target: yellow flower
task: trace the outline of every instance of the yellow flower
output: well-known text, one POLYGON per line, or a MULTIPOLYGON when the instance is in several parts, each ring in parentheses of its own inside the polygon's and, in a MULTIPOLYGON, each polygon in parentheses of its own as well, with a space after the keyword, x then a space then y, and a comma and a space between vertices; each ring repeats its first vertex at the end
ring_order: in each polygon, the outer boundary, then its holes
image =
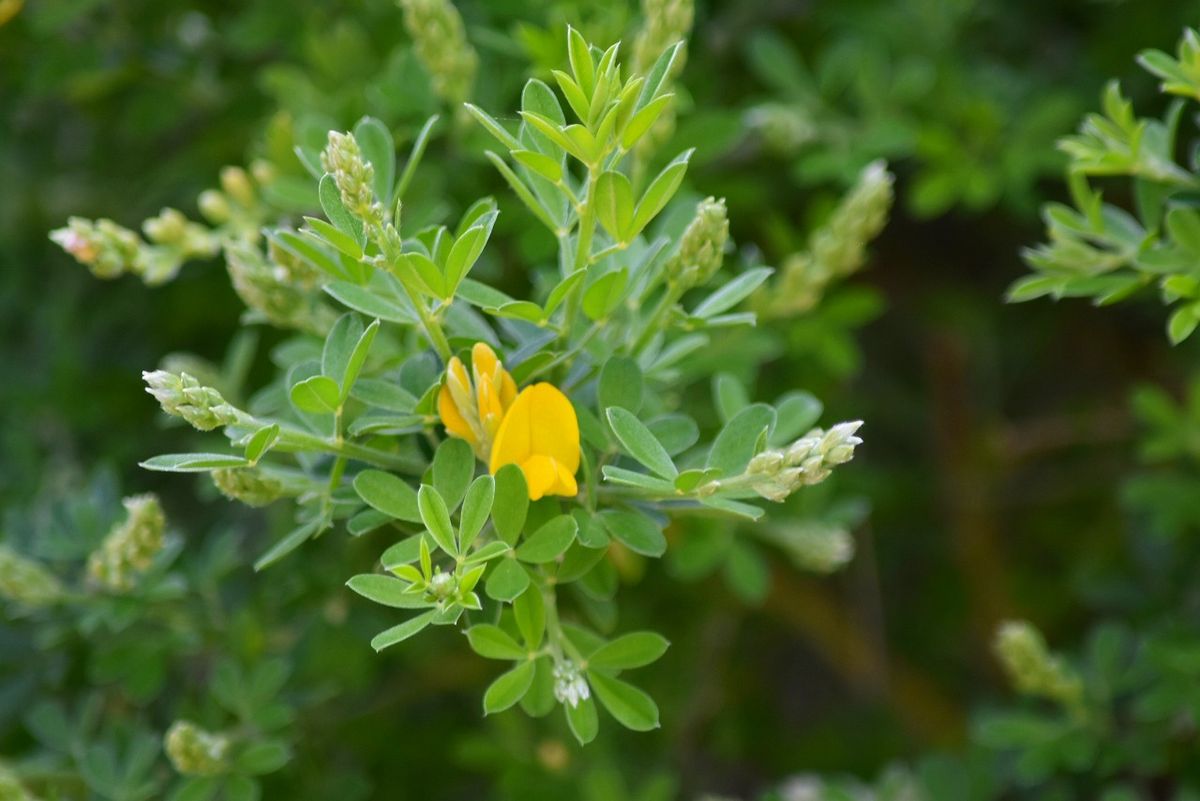
POLYGON ((449 434, 467 440, 480 460, 487 461, 495 438, 507 411, 513 404, 517 393, 515 383, 494 352, 486 343, 478 342, 472 348, 471 376, 459 358, 453 356, 449 361, 445 380, 438 394, 438 409, 441 419, 449 434))
POLYGON ((506 464, 517 464, 524 474, 531 499, 536 500, 546 495, 574 496, 579 490, 574 476, 578 469, 581 457, 579 424, 571 401, 558 389, 549 383, 538 383, 522 390, 506 413, 495 436, 488 468, 493 474, 506 464))

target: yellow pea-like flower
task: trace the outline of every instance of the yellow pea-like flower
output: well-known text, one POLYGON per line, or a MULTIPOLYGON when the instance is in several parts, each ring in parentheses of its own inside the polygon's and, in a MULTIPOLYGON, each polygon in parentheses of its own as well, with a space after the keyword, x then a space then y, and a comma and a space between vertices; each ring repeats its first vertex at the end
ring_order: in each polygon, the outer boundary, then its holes
POLYGON ((538 383, 524 389, 515 398, 500 424, 491 449, 489 469, 493 474, 507 464, 517 464, 524 474, 531 499, 536 500, 546 495, 575 496, 579 490, 575 477, 581 458, 579 425, 575 411, 570 401, 559 389, 548 383, 538 383))
POLYGON ((479 342, 472 347, 470 374, 459 357, 451 357, 447 367, 446 376, 438 395, 438 409, 440 418, 448 433, 467 441, 481 460, 487 461, 495 438, 507 410, 512 405, 517 394, 515 382, 487 343, 479 342))

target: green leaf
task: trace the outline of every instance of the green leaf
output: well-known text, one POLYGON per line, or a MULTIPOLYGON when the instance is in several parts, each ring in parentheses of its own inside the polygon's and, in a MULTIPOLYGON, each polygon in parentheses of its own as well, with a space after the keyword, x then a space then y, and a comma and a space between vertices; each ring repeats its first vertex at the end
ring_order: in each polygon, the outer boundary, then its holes
POLYGON ((568 56, 574 78, 586 96, 590 97, 595 87, 595 68, 588 43, 579 31, 573 27, 568 26, 568 56))
POLYGON ((316 241, 325 243, 333 247, 341 253, 357 261, 364 256, 362 247, 353 236, 342 231, 324 220, 317 218, 303 217, 308 229, 305 233, 314 237, 316 241))
POLYGON ((405 325, 413 325, 419 322, 417 315, 407 300, 382 291, 384 284, 376 283, 366 286, 344 281, 336 281, 322 287, 326 293, 342 304, 367 316, 405 325))
POLYGON ((261 788, 257 781, 245 775, 233 775, 226 778, 223 789, 222 801, 260 801, 261 795, 261 788))
MULTIPOLYGON (((380 557, 380 563, 386 570, 391 570, 402 565, 415 563, 420 558, 421 542, 427 536, 422 533, 405 538, 386 549, 380 557)), ((414 491, 414 510, 416 505, 414 491)))
POLYGON ((637 108, 643 108, 659 96, 660 91, 668 81, 675 63, 684 44, 682 40, 675 43, 663 51, 647 73, 645 81, 638 99, 637 108))
POLYGON ((358 246, 360 252, 366 241, 361 221, 356 218, 346 209, 342 203, 339 191, 332 175, 326 174, 321 178, 318 188, 319 200, 326 217, 335 228, 353 239, 358 246))
POLYGON ((647 426, 671 456, 679 454, 693 446, 699 440, 699 430, 694 420, 686 415, 678 414, 670 414, 648 421, 647 426))
POLYGON ((358 143, 364 157, 373 167, 373 186, 375 194, 386 209, 391 206, 396 167, 395 143, 389 129, 377 119, 368 116, 361 118, 353 130, 354 138, 358 143))
POLYGON ((526 520, 529 504, 528 488, 522 471, 517 465, 512 464, 502 467, 495 475, 495 495, 492 510, 492 520, 498 536, 508 544, 513 545, 517 542, 526 520))
POLYGON ((717 409, 723 423, 728 423, 730 419, 747 406, 749 402, 747 390, 736 377, 728 373, 720 373, 713 377, 713 393, 717 409))
POLYGON ((597 672, 588 672, 588 680, 596 696, 614 718, 626 728, 636 731, 647 731, 659 728, 659 711, 654 701, 645 692, 619 679, 597 672))
POLYGON ((577 530, 577 524, 574 518, 569 515, 559 515, 543 525, 516 549, 517 558, 526 562, 538 564, 552 561, 564 552, 574 540, 577 530))
POLYGON ((465 564, 472 564, 480 562, 486 562, 508 553, 511 551, 511 547, 508 543, 498 540, 494 540, 484 545, 477 550, 466 557, 465 564))
POLYGON ((667 640, 655 632, 643 631, 624 635, 602 646, 587 658, 589 668, 605 670, 620 670, 641 667, 657 661, 666 651, 669 645, 667 640))
POLYGON ((507 632, 493 624, 478 624, 469 628, 466 632, 471 648, 479 655, 489 659, 506 660, 522 660, 527 656, 527 649, 518 644, 507 632))
POLYGON ((776 404, 777 418, 770 440, 772 445, 780 446, 791 443, 810 429, 817 423, 823 411, 823 403, 809 392, 795 391, 786 394, 776 404))
POLYGON ((235 763, 238 770, 247 774, 256 775, 268 774, 279 770, 289 761, 291 754, 285 743, 275 740, 267 740, 249 744, 238 754, 235 763))
POLYGON ((644 555, 657 558, 665 553, 667 545, 665 537, 660 526, 648 517, 639 513, 624 510, 608 509, 598 513, 601 521, 612 537, 631 550, 644 555))
POLYGON ((552 660, 548 657, 544 656, 534 661, 535 669, 535 675, 530 689, 521 700, 521 708, 532 717, 542 717, 550 713, 557 704, 554 694, 554 684, 552 660))
POLYGON ((530 586, 530 579, 528 573, 515 559, 505 558, 494 565, 485 583, 485 593, 496 601, 511 602, 530 586))
POLYGON ((377 574, 359 574, 346 581, 347 586, 356 593, 378 604, 395 608, 422 608, 430 606, 430 603, 424 600, 420 592, 409 592, 410 585, 396 578, 377 574))
POLYGON ((251 436, 245 447, 244 454, 247 461, 252 464, 257 463, 278 441, 281 427, 277 424, 272 424, 259 429, 251 436))
POLYGON ((605 410, 608 420, 625 451, 640 463, 664 478, 672 479, 677 475, 678 471, 666 450, 645 425, 632 413, 621 407, 614 406, 605 410))
POLYGON ((621 144, 624 149, 629 150, 650 130, 674 98, 674 94, 664 94, 655 99, 633 114, 621 135, 621 144))
POLYGON ((477 261, 490 237, 498 212, 493 211, 486 214, 459 237, 452 246, 446 260, 444 271, 446 278, 446 298, 450 299, 460 283, 477 261))
POLYGON ((629 180, 624 174, 614 171, 606 171, 600 175, 597 181, 594 198, 599 222, 615 241, 624 244, 628 243, 632 237, 631 227, 633 223, 634 209, 633 190, 629 180))
POLYGON ((616 308, 622 299, 628 282, 628 272, 624 269, 619 269, 607 273, 601 276, 585 289, 582 300, 582 308, 587 317, 594 321, 599 321, 607 318, 616 308))
POLYGON ((408 483, 396 476, 380 470, 371 469, 360 472, 353 480, 353 487, 361 499, 373 508, 393 518, 410 522, 421 522, 417 493, 408 483))
POLYGON ((321 373, 337 382, 341 379, 356 343, 363 332, 363 326, 357 315, 352 312, 347 312, 337 319, 326 337, 321 358, 321 373))
POLYGON ((340 389, 334 380, 324 375, 317 375, 300 382, 291 388, 290 395, 292 404, 301 411, 316 414, 335 414, 341 406, 341 396, 340 389))
POLYGON ((544 600, 541 590, 538 586, 531 584, 529 588, 513 601, 513 612, 515 621, 529 651, 535 651, 540 647, 544 634, 546 621, 544 600))
POLYGON ((768 565, 758 550, 736 540, 725 561, 725 574, 729 585, 746 604, 760 604, 768 592, 770 579, 768 565))
POLYGON ((432 466, 432 483, 450 510, 455 509, 462 500, 473 475, 475 466, 475 457, 472 448, 465 440, 455 437, 450 437, 443 441, 438 447, 434 455, 432 466))
POLYGON ((341 398, 342 404, 348 398, 367 358, 371 346, 380 326, 379 320, 374 320, 361 334, 350 353, 341 377, 341 398))
POLYGON ((200 453, 158 455, 138 464, 145 469, 162 472, 208 472, 212 470, 245 467, 251 465, 250 461, 241 456, 230 454, 200 453))
POLYGON ((647 188, 637 205, 632 225, 631 237, 641 232, 663 208, 679 188, 687 169, 689 161, 694 151, 690 149, 678 156, 664 167, 647 188))
POLYGON ((550 211, 543 207, 523 181, 500 156, 490 150, 484 154, 506 180, 510 187, 537 219, 551 231, 557 234, 561 226, 551 215, 550 211))
POLYGON ((559 160, 539 152, 527 150, 514 150, 511 154, 515 160, 553 183, 558 183, 563 177, 562 165, 559 160))
POLYGON ((675 488, 674 483, 645 473, 629 470, 611 465, 604 465, 601 472, 605 480, 617 484, 640 488, 669 495, 673 494, 675 488))
POLYGON ((423 484, 418 492, 418 507, 421 519, 436 543, 447 555, 456 556, 458 552, 447 506, 438 491, 432 486, 423 484))
POLYGON ((595 705, 591 697, 580 701, 578 705, 573 707, 569 704, 562 704, 569 727, 579 743, 585 745, 591 742, 596 736, 598 732, 598 717, 595 705))
POLYGON ((585 279, 587 270, 582 269, 571 273, 561 280, 551 291, 547 298, 542 317, 550 317, 573 290, 579 284, 585 279))
POLYGON ((741 473, 755 453, 757 444, 764 433, 774 425, 775 413, 771 407, 764 404, 754 404, 742 410, 721 430, 712 446, 707 459, 706 467, 718 469, 725 476, 733 476, 741 473))
POLYGON ((484 111, 471 103, 465 103, 464 107, 477 121, 509 151, 522 149, 522 144, 498 122, 484 111))
POLYGON ((483 701, 484 710, 485 714, 492 714, 506 710, 520 701, 529 690, 533 682, 535 671, 534 661, 525 661, 497 678, 486 690, 483 701))
POLYGON ((741 302, 763 283, 774 271, 768 267, 759 267, 747 271, 735 277, 702 301, 691 313, 694 317, 708 318, 721 313, 741 302))
POLYGON ((641 408, 643 396, 643 378, 641 370, 635 360, 627 357, 616 356, 609 359, 601 369, 598 381, 597 389, 600 411, 605 411, 614 407, 619 407, 636 414, 641 408))
POLYGON ((388 629, 375 636, 371 641, 371 647, 378 652, 385 648, 403 641, 417 634, 430 624, 439 612, 435 609, 416 616, 403 623, 388 629))
POLYGON ((495 482, 492 476, 484 474, 474 480, 467 491, 460 515, 459 538, 459 553, 467 553, 475 539, 485 524, 492 509, 495 487, 495 482))

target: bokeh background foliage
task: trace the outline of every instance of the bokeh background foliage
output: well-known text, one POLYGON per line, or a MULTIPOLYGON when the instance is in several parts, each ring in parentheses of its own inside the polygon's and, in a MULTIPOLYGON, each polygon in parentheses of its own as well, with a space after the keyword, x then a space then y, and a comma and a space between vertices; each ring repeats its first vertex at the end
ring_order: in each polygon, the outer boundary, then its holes
MULTIPOLYGON (((173 776, 160 744, 173 720, 257 727, 262 753, 244 769, 261 777, 264 798, 590 798, 855 798, 870 785, 880 798, 1194 798, 1196 623, 1195 393, 1185 393, 1195 345, 1168 346, 1162 309, 1150 302, 1097 310, 1080 303, 1003 305, 1004 289, 1024 272, 1019 251, 1041 237, 1038 202, 1067 197, 1055 144, 1116 76, 1140 112, 1154 117, 1168 105, 1132 58, 1146 46, 1169 50, 1200 7, 1169 1, 1008 3, 961 0, 698 4, 680 87, 685 100, 661 153, 697 147, 685 194, 727 198, 734 242, 758 242, 771 265, 793 258, 869 161, 885 156, 897 176, 897 206, 863 276, 831 288, 817 304, 720 342, 706 355, 769 399, 797 386, 817 393, 834 419, 866 419, 866 448, 835 480, 791 501, 788 520, 818 519, 853 529, 856 557, 833 576, 815 578, 786 546, 745 550, 704 531, 672 532, 673 541, 709 542, 626 579, 628 628, 652 624, 674 641, 669 654, 641 679, 662 706, 664 727, 648 735, 609 731, 583 752, 561 730, 511 714, 479 720, 478 695, 492 671, 445 633, 376 658, 364 644, 381 621, 341 585, 376 556, 363 542, 325 536, 273 572, 255 577, 248 564, 289 520, 278 507, 256 512, 221 500, 207 482, 167 481, 133 467, 147 455, 191 448, 195 434, 164 422, 137 376, 175 351, 221 363, 232 396, 270 373, 270 330, 226 350, 244 310, 218 260, 188 267, 168 286, 96 281, 45 238, 69 216, 110 217, 130 228, 168 204, 196 217, 196 197, 226 164, 273 164, 275 205, 312 206, 292 146, 322 147, 325 132, 371 114, 392 128, 403 150, 432 113, 443 117, 405 207, 425 220, 452 219, 484 193, 503 198, 486 276, 505 288, 552 250, 550 238, 530 233, 474 141, 486 137, 436 92, 392 3, 192 3, 73 1, 21 7, 0 29, 0 317, 3 330, 0 502, 5 546, 57 565, 85 559, 120 517, 122 495, 157 491, 171 523, 154 612, 111 604, 84 620, 46 622, 8 608, 0 638, 0 756, 32 786, 63 786, 69 798, 156 798, 173 776), (992 649, 998 624, 1012 616, 1034 620, 1049 642, 1071 654, 1049 700, 1017 702, 992 649), (1089 693, 1135 698, 1125 741, 1072 724, 1072 671, 1089 693), (767 359, 757 375, 744 375, 747 351, 767 359)), ((459 2, 480 66, 468 99, 487 109, 513 108, 526 73, 546 75, 566 59, 561 31, 568 21, 596 41, 634 40, 644 17, 633 3, 459 2)), ((1008 629, 1009 660, 1039 651, 1031 632, 1008 629)), ((1115 185, 1105 199, 1130 204, 1129 190, 1115 185)))

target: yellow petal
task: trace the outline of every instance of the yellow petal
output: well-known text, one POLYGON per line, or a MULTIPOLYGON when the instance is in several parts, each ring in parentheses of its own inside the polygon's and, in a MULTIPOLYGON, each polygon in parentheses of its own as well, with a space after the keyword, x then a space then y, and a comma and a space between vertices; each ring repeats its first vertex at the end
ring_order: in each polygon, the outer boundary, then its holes
POLYGON ((580 438, 577 416, 571 403, 561 391, 549 383, 539 383, 524 390, 521 394, 530 393, 532 397, 531 404, 535 411, 531 418, 530 448, 532 452, 550 456, 562 464, 572 476, 578 470, 580 459, 580 438))
POLYGON ((480 420, 484 430, 489 437, 494 437, 504 415, 504 410, 498 397, 490 375, 481 375, 478 379, 477 388, 477 401, 480 420))
POLYGON ((448 385, 443 383, 438 395, 438 410, 442 423, 450 434, 467 440, 475 448, 477 440, 468 423, 459 410, 455 403, 448 385))
POLYGON ((519 465, 525 477, 530 499, 535 501, 547 494, 552 494, 557 481, 556 463, 547 456, 535 454, 519 465))
POLYGON ((489 471, 494 474, 505 464, 522 464, 532 453, 530 445, 530 433, 532 413, 532 396, 527 388, 519 394, 505 414, 493 441, 489 465, 489 471))
POLYGON ((559 462, 555 459, 554 464, 556 472, 556 482, 548 494, 560 495, 570 497, 578 494, 578 485, 574 475, 570 472, 559 462))
POLYGON ((472 368, 476 382, 480 380, 481 376, 488 376, 494 379, 500 365, 498 357, 488 344, 484 342, 476 342, 472 348, 472 368))
POLYGON ((517 394, 516 385, 512 377, 506 370, 501 370, 500 400, 502 407, 506 410, 511 406, 514 401, 517 394))

